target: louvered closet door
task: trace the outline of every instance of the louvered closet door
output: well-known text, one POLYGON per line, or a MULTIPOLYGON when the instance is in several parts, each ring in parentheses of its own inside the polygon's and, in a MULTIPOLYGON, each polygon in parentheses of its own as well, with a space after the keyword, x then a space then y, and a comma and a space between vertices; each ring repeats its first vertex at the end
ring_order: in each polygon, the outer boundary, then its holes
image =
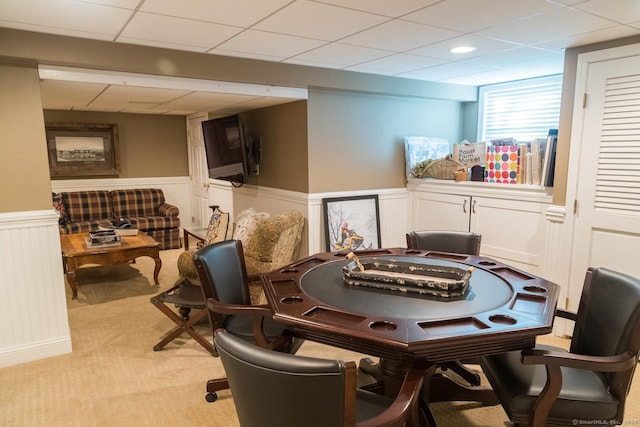
POLYGON ((590 64, 587 82, 587 106, 584 112, 577 189, 578 209, 574 224, 574 238, 569 296, 571 308, 576 310, 581 290, 581 283, 587 267, 607 267, 640 277, 640 56, 636 56, 590 64))

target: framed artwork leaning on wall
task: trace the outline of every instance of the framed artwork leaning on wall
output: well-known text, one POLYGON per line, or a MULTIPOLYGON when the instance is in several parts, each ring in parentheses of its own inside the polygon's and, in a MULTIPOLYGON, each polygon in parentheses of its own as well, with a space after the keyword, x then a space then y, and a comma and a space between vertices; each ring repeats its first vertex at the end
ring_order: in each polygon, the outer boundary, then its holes
POLYGON ((325 239, 327 252, 354 251, 358 250, 377 249, 381 247, 378 195, 365 195, 352 197, 328 198, 323 199, 323 209, 326 238, 325 239))

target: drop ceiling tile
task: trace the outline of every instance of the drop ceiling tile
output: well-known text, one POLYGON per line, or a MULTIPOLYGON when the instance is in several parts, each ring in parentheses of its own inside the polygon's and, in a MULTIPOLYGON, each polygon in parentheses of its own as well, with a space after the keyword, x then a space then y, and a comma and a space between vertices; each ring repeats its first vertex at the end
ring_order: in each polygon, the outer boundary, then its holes
POLYGON ((478 73, 478 72, 496 70, 493 67, 481 66, 464 62, 451 62, 445 64, 414 71, 398 74, 399 77, 422 79, 434 81, 440 81, 444 79, 464 75, 478 73))
POLYGON ((183 90, 130 86, 111 85, 99 95, 98 101, 105 102, 119 100, 123 102, 138 103, 158 103, 167 102, 186 95, 190 93, 190 91, 183 90))
POLYGON ((538 75, 545 75, 562 73, 564 65, 564 54, 561 52, 557 52, 529 47, 521 47, 495 54, 472 58, 464 61, 465 63, 475 65, 482 67, 496 67, 504 69, 511 69, 524 68, 535 69, 540 67, 544 67, 544 73, 538 75))
POLYGON ((280 60, 285 59, 318 47, 325 44, 326 42, 318 40, 254 30, 246 30, 221 44, 209 53, 223 52, 221 51, 243 53, 273 58, 272 60, 280 60))
POLYGON ((454 61, 461 60, 483 55, 491 54, 520 46, 515 44, 499 40, 468 34, 408 51, 407 53, 426 56, 445 60, 454 61), (450 52, 451 48, 465 46, 475 47, 477 50, 468 53, 458 54, 450 52))
POLYGON ((41 80, 40 83, 41 98, 49 100, 64 100, 73 104, 86 105, 103 91, 107 88, 108 84, 94 83, 88 83, 68 81, 45 80, 41 80))
POLYGON ((176 46, 210 48, 215 46, 238 33, 240 28, 198 21, 146 13, 138 12, 126 26, 118 40, 124 39, 131 40, 143 40, 149 42, 159 42, 176 46))
POLYGON ((345 67, 391 55, 392 52, 382 50, 337 43, 331 43, 309 51, 296 56, 295 60, 309 61, 319 63, 331 63, 345 67))
POLYGON ((123 8, 133 10, 135 10, 140 2, 139 0, 82 0, 83 2, 96 4, 114 7, 123 8))
POLYGON ((444 29, 411 22, 400 20, 394 20, 345 38, 340 42, 344 43, 398 52, 405 51, 462 35, 460 33, 444 29))
POLYGON ((333 4, 334 5, 366 12, 373 13, 396 18, 418 10, 422 8, 441 1, 442 0, 406 0, 400 1, 378 0, 323 0, 323 3, 333 4))
POLYGON ((445 62, 438 59, 421 56, 400 53, 392 55, 387 57, 348 67, 347 70, 361 72, 389 75, 394 75, 415 70, 442 64, 445 62))
POLYGON ((28 29, 56 34, 105 39, 114 37, 126 23, 132 12, 129 10, 88 3, 66 0, 53 1, 43 0, 1 0, 0 5, 0 16, 4 26, 12 28, 28 29))
POLYGON ((248 95, 242 95, 218 93, 193 92, 185 96, 171 101, 163 105, 165 108, 172 109, 177 109, 196 108, 200 111, 209 111, 229 105, 235 105, 250 101, 259 97, 248 95))
POLYGON ((140 9, 142 11, 191 19, 241 27, 249 27, 288 4, 291 0, 218 0, 192 0, 179 2, 174 0, 145 0, 140 9))
POLYGON ((640 1, 636 0, 616 0, 613 2, 610 0, 590 0, 585 2, 574 5, 574 8, 608 19, 624 24, 640 20, 640 1))
POLYGON ((403 17, 406 20, 468 33, 492 27, 496 25, 525 17, 531 16, 560 7, 542 0, 515 1, 511 0, 484 0, 480 1, 458 0, 447 0, 433 5, 403 17))
POLYGON ((560 8, 551 13, 546 13, 518 21, 506 23, 490 29, 478 32, 484 36, 524 44, 533 44, 583 33, 589 31, 594 31, 616 26, 614 22, 570 8, 560 8))
POLYGON ((567 37, 561 38, 539 43, 532 44, 532 46, 547 49, 563 49, 572 47, 576 47, 589 44, 631 36, 640 34, 640 30, 624 25, 619 25, 619 26, 608 28, 601 30, 588 32, 567 37))
POLYGON ((298 0, 253 26, 255 29, 328 41, 334 41, 354 33, 371 27, 387 20, 388 18, 377 15, 305 0, 298 0))

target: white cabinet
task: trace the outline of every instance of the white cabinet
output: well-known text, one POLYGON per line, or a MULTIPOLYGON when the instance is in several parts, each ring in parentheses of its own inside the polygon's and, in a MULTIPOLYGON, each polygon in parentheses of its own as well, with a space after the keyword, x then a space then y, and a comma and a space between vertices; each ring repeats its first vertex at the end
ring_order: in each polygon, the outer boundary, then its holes
POLYGON ((545 212, 550 204, 550 196, 543 192, 510 190, 493 187, 483 189, 482 184, 475 185, 437 184, 422 183, 411 189, 412 199, 411 218, 409 222, 412 230, 447 230, 472 231, 482 235, 481 254, 494 258, 533 274, 541 274, 546 234, 545 212))

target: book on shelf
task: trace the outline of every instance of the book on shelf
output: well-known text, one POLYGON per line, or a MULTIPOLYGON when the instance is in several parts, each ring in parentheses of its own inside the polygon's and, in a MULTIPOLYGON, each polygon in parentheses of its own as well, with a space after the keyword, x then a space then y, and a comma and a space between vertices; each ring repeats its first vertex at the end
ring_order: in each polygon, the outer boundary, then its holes
POLYGON ((555 161, 557 141, 557 129, 550 129, 546 142, 542 167, 540 185, 547 187, 552 187, 553 185, 554 177, 555 161))

